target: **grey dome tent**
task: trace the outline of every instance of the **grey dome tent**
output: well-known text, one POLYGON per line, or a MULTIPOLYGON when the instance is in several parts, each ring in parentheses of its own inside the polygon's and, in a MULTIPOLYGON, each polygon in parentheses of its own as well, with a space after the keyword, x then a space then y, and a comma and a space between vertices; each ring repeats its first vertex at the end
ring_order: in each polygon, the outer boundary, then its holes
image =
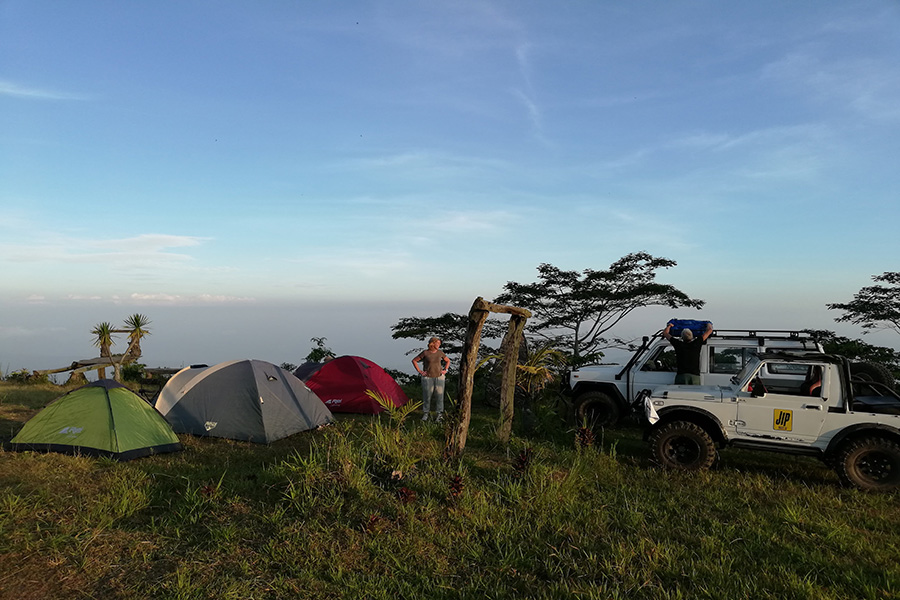
POLYGON ((325 404, 298 379, 289 372, 268 362, 257 360, 234 360, 211 366, 194 366, 183 369, 170 378, 161 391, 155 406, 176 432, 262 443, 270 443, 279 439, 332 422, 333 418, 325 404))

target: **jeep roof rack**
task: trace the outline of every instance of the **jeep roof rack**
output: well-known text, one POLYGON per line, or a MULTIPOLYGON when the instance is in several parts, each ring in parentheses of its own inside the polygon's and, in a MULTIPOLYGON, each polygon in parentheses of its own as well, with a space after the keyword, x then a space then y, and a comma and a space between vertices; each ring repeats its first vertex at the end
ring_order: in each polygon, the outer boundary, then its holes
POLYGON ((765 337, 795 339, 815 339, 815 337, 804 331, 788 330, 754 329, 746 329, 728 330, 714 329, 713 333, 719 337, 731 337, 738 335, 741 337, 765 337))
POLYGON ((736 339, 743 339, 752 338, 757 340, 757 344, 761 346, 765 346, 767 341, 778 340, 790 340, 802 343, 804 349, 811 350, 818 350, 818 338, 802 331, 794 331, 782 329, 724 329, 718 330, 714 329, 713 334, 721 340, 736 339))

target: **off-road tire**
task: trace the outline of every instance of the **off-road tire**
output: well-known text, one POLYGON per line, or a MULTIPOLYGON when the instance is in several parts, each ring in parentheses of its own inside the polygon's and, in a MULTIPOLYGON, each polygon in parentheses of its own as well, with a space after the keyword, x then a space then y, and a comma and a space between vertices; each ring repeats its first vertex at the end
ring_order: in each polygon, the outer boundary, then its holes
POLYGON ((575 413, 576 425, 581 426, 585 424, 593 429, 612 427, 618 423, 622 415, 622 410, 618 403, 606 393, 598 391, 592 391, 580 395, 576 400, 575 413))
POLYGON ((710 468, 716 459, 717 454, 715 444, 710 435, 699 425, 685 421, 677 421, 661 426, 651 434, 650 442, 654 461, 657 465, 668 468, 682 470, 701 470, 710 468))
POLYGON ((853 440, 842 446, 835 457, 834 467, 843 484, 867 491, 886 491, 900 488, 900 444, 882 437, 867 437, 853 440))
POLYGON ((851 376, 854 378, 883 384, 893 390, 895 382, 893 374, 887 367, 881 364, 868 362, 853 362, 850 366, 851 376))

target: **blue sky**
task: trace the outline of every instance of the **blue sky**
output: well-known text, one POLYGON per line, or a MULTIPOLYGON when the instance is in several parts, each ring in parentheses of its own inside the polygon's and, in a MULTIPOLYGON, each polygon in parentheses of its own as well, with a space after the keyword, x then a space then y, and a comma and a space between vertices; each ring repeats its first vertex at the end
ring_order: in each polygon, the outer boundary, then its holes
MULTIPOLYGON (((300 363, 312 336, 325 336, 338 354, 361 354, 393 368, 407 365, 410 342, 390 340, 390 326, 403 316, 465 312, 476 296, 494 297, 506 281, 532 281, 542 261, 567 269, 604 268, 626 253, 643 250, 679 262, 659 278, 708 303, 703 312, 681 311, 677 316, 711 318, 720 328, 829 328, 856 337, 860 330, 833 322, 825 303, 847 301, 877 273, 898 269, 900 208, 900 6, 895 2, 331 2, 57 2, 0 0, 0 370, 52 367, 94 354, 89 333, 95 323, 143 312, 155 322, 144 348, 145 363, 170 366, 244 358, 300 363)), ((648 310, 623 323, 620 336, 637 336, 658 329, 672 311, 648 310)), ((899 347, 895 334, 879 333, 869 341, 899 347)))

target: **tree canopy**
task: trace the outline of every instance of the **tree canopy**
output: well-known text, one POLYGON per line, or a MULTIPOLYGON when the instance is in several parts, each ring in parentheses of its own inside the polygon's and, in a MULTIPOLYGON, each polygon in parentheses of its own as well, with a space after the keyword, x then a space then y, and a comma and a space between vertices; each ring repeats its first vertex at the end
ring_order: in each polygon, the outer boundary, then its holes
POLYGON ((834 332, 829 330, 803 330, 811 335, 821 343, 826 353, 844 356, 851 360, 879 363, 887 367, 896 374, 900 376, 900 353, 891 348, 872 345, 858 339, 851 339, 847 337, 838 335, 834 332))
MULTIPOLYGON (((448 312, 436 317, 409 317, 401 318, 392 328, 392 339, 415 339, 425 341, 431 337, 438 337, 442 342, 441 350, 450 355, 457 355, 462 352, 468 325, 468 315, 448 312)), ((506 323, 498 320, 489 320, 485 322, 482 334, 482 339, 500 339, 506 331, 506 323)), ((484 347, 487 354, 493 353, 495 349, 484 347)))
POLYGON ((825 305, 831 310, 839 310, 845 313, 841 316, 834 319, 838 322, 851 322, 859 325, 865 330, 888 328, 900 334, 900 272, 885 272, 881 275, 871 276, 874 282, 887 285, 875 285, 864 287, 858 291, 849 303, 833 303, 825 305))
POLYGON ((322 362, 328 359, 336 358, 335 352, 329 347, 325 345, 327 338, 325 337, 313 337, 309 339, 314 345, 304 359, 309 362, 322 362))
POLYGON ((529 323, 528 330, 535 335, 554 342, 559 347, 568 349, 572 356, 572 363, 577 365, 596 360, 603 355, 601 350, 611 346, 606 334, 624 318, 636 309, 647 306, 658 306, 700 308, 705 304, 703 300, 693 298, 671 285, 655 282, 657 271, 677 266, 675 261, 643 252, 627 254, 604 270, 587 269, 566 271, 547 263, 538 266, 539 281, 524 284, 510 281, 504 287, 504 291, 494 302, 519 306, 530 309, 535 316, 529 323))

